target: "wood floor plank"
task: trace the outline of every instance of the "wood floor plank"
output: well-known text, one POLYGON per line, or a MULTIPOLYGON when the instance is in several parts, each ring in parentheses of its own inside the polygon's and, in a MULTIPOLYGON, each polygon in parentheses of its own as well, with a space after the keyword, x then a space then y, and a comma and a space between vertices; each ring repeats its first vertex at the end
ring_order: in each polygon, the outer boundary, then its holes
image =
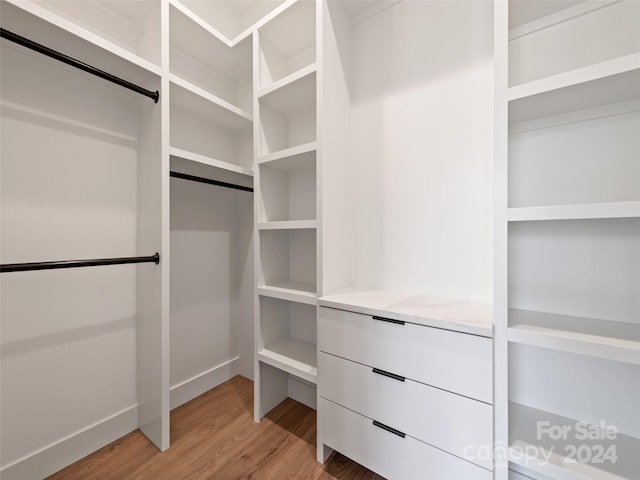
POLYGON ((237 376, 214 389, 171 411, 171 448, 161 453, 138 429, 51 476, 46 480, 294 480, 383 480, 381 477, 343 456, 335 453, 324 466, 316 462, 316 411, 288 398, 266 415, 260 423, 253 422, 253 381, 237 376))

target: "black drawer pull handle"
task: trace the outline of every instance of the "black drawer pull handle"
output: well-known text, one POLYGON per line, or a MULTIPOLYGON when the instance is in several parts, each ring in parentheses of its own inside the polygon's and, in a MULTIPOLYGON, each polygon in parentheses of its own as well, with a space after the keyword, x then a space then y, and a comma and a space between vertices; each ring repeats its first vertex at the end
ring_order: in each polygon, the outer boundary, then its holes
POLYGON ((387 431, 404 439, 406 435, 406 434, 400 431, 381 423, 375 420, 373 420, 373 425, 387 431))
POLYGON ((405 321, 394 319, 387 318, 378 316, 372 316, 373 320, 383 321, 386 322, 401 325, 405 325, 405 321))
POLYGON ((373 368, 371 372, 381 375, 403 382, 407 379, 406 378, 402 376, 389 372, 377 368, 373 368))

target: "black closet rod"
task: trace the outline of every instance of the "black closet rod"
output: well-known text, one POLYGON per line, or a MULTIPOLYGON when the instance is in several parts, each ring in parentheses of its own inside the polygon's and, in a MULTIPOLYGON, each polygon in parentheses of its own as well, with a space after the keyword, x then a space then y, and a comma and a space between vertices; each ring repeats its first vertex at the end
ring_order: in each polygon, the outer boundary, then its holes
POLYGON ((125 264, 144 263, 152 263, 159 264, 160 260, 159 252, 151 256, 128 257, 101 259, 77 260, 43 262, 4 264, 0 265, 0 272, 8 272, 27 271, 57 269, 83 267, 125 264))
POLYGON ((71 57, 43 45, 35 42, 3 28, 0 28, 1 37, 47 56, 94 75, 153 99, 156 104, 159 99, 159 91, 151 91, 118 77, 71 57))
POLYGON ((196 176, 173 171, 170 171, 170 176, 176 178, 208 184, 234 189, 251 192, 255 190, 251 187, 234 184, 211 179, 196 176))

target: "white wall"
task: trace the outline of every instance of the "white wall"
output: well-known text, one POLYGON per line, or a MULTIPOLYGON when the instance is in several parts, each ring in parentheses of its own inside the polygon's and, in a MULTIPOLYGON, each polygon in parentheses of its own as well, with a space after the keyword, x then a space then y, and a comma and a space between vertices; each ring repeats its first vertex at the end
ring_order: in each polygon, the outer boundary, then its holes
POLYGON ((492 3, 487 1, 402 1, 355 26, 352 35, 350 98, 352 107, 349 164, 350 170, 349 203, 350 281, 355 286, 413 291, 485 301, 492 300, 492 107, 493 77, 492 38, 492 3))

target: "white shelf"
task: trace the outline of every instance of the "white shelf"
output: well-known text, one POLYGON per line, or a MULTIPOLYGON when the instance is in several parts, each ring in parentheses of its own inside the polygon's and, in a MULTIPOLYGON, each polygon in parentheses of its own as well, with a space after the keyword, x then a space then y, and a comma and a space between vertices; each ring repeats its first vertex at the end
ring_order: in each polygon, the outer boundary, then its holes
POLYGON ((264 285, 258 288, 259 295, 290 301, 312 305, 317 305, 317 295, 315 291, 315 286, 312 284, 297 282, 280 282, 272 285, 264 285))
POLYGON ((532 472, 558 480, 620 480, 636 478, 640 468, 640 439, 617 433, 615 440, 581 440, 575 438, 577 420, 561 416, 515 403, 509 403, 509 461, 532 472), (567 445, 585 445, 589 453, 595 455, 595 445, 603 445, 605 452, 610 445, 614 446, 618 458, 615 463, 606 462, 601 464, 572 462, 568 455, 567 445), (541 440, 537 438, 538 422, 549 422, 549 425, 570 426, 571 430, 566 440, 552 441, 547 434, 541 440), (525 456, 520 453, 524 451, 532 454, 536 452, 536 456, 525 456))
POLYGON ((640 98, 640 52, 623 57, 523 84, 508 89, 509 111, 509 123, 512 124, 610 104, 628 101, 640 98))
POLYGON ((249 38, 233 47, 214 29, 183 5, 178 2, 172 2, 173 6, 170 10, 170 71, 240 109, 252 110, 252 43, 249 38))
POLYGON ((257 97, 260 98, 264 97, 280 89, 286 89, 290 85, 307 76, 316 73, 317 69, 316 62, 293 73, 270 85, 262 89, 257 93, 257 97))
POLYGON ((251 125, 252 119, 251 114, 189 82, 181 78, 174 74, 170 74, 170 78, 171 84, 181 88, 172 90, 172 101, 176 95, 175 104, 178 109, 189 112, 194 116, 204 118, 208 121, 217 125, 235 128, 245 128, 251 125), (189 92, 192 95, 186 95, 185 92, 189 92))
POLYGON ((292 220, 290 221, 280 221, 262 222, 258 223, 258 230, 279 230, 302 229, 313 229, 317 228, 318 220, 292 220))
POLYGON ((258 359, 263 362, 314 384, 317 384, 317 348, 315 344, 310 343, 293 338, 287 337, 278 339, 273 342, 258 352, 258 359))
POLYGON ((509 221, 534 221, 557 220, 588 219, 625 218, 640 218, 640 201, 628 201, 626 202, 614 202, 583 204, 569 205, 560 205, 529 207, 509 208, 507 216, 509 221))
POLYGON ((266 155, 258 157, 257 164, 266 164, 271 162, 275 162, 279 160, 286 159, 299 156, 303 154, 312 153, 316 152, 317 148, 317 142, 313 141, 308 143, 289 148, 282 150, 266 155))
POLYGON ((566 352, 574 353, 622 362, 640 365, 640 324, 636 324, 538 312, 510 309, 509 314, 509 321, 508 338, 510 342, 521 343, 566 352))
POLYGON ((288 82, 278 88, 270 88, 258 98, 262 103, 270 106, 282 114, 289 114, 305 108, 315 107, 316 99, 316 69, 303 69, 301 76, 295 75, 291 82, 288 82))
MULTIPOLYGON (((296 148, 288 150, 289 156, 273 156, 270 161, 258 163, 260 176, 259 215, 259 221, 267 223, 293 221, 315 221, 317 217, 317 190, 316 153, 314 144, 313 148, 296 148)), ((312 223, 312 228, 316 228, 316 224, 312 223)))
POLYGON ((169 152, 171 157, 185 159, 196 163, 214 167, 231 172, 238 173, 249 176, 253 176, 253 170, 223 161, 212 158, 192 152, 184 150, 174 147, 170 147, 169 152))
POLYGON ((299 1, 291 3, 258 30, 259 50, 259 78, 258 90, 278 82, 284 78, 310 65, 316 61, 316 35, 315 2, 305 1, 299 1))
MULTIPOLYGON (((7 0, 0 4, 1 13, 0 22, 3 28, 72 57, 143 87, 149 82, 158 78, 161 74, 160 68, 152 62, 92 32, 40 5, 30 1, 7 0)), ((13 43, 6 41, 13 47, 13 43)))

